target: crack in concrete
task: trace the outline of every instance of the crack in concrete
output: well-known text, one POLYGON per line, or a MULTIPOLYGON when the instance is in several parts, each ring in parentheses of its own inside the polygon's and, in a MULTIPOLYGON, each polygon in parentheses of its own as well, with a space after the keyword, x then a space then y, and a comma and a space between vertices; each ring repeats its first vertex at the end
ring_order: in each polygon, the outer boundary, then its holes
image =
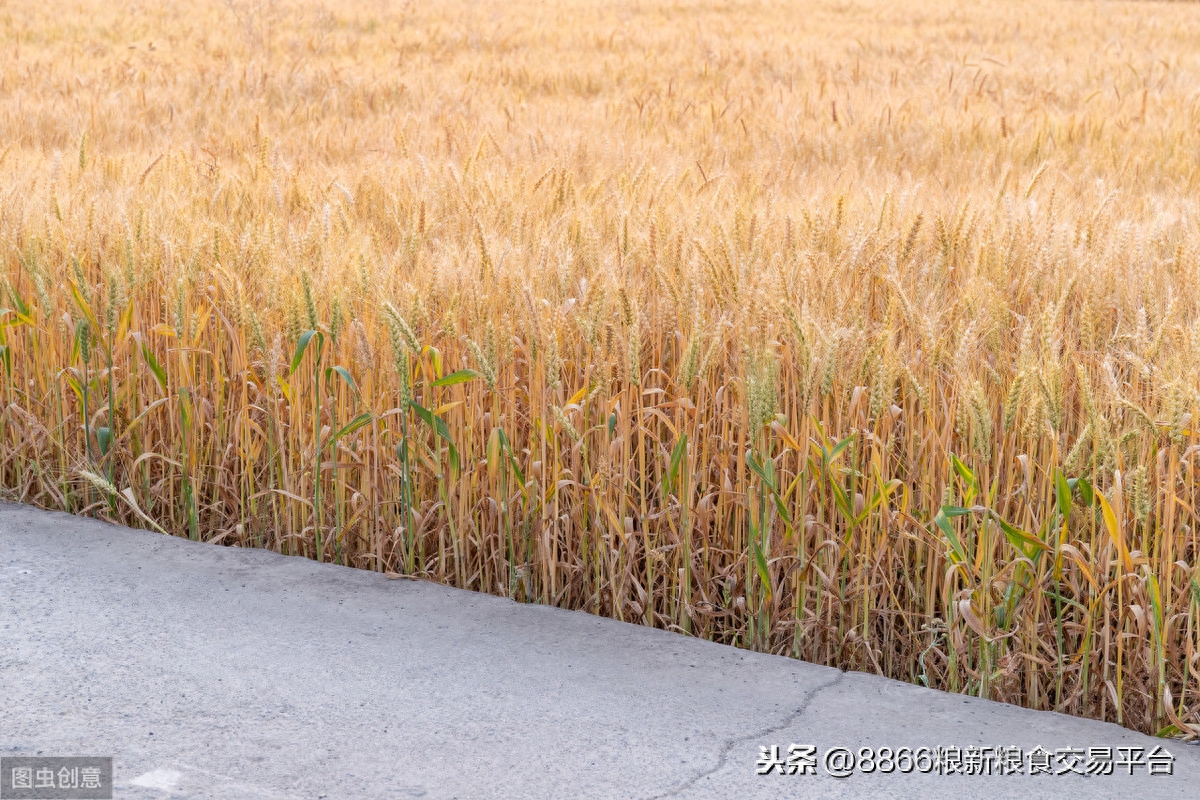
POLYGON ((741 743, 757 739, 763 739, 792 725, 804 715, 810 705, 817 696, 841 683, 846 675, 846 671, 840 671, 836 677, 812 689, 799 706, 777 725, 748 735, 733 737, 723 742, 718 763, 713 767, 698 774, 672 789, 660 794, 653 795, 645 800, 661 800, 677 796, 693 787, 705 778, 717 773, 725 767, 734 749, 741 743))

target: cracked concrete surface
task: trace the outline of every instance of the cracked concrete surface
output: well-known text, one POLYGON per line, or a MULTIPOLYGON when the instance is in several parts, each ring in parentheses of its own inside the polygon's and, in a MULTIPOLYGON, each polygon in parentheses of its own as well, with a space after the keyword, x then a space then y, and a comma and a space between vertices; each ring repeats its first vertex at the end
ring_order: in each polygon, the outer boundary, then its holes
POLYGON ((773 743, 777 742, 776 735, 791 728, 805 712, 810 704, 820 693, 841 683, 845 676, 844 672, 839 671, 836 677, 814 688, 807 693, 798 707, 781 723, 755 733, 728 738, 721 745, 719 762, 712 768, 690 778, 676 787, 665 793, 654 795, 647 800, 659 800, 663 798, 683 796, 703 780, 725 768, 729 761, 730 756, 738 744, 746 742, 773 743))
POLYGON ((579 613, 547 608, 263 552, 210 546, 13 505, 0 505, 0 754, 113 755, 118 798, 610 798, 1111 797, 1150 792, 1157 798, 1200 798, 1200 748, 1150 739, 1111 725, 1022 709, 728 647, 579 613), (976 746, 1152 748, 1162 743, 1175 756, 1174 775, 1048 776, 884 775, 755 775, 761 746, 811 744, 822 754, 830 748, 976 746))

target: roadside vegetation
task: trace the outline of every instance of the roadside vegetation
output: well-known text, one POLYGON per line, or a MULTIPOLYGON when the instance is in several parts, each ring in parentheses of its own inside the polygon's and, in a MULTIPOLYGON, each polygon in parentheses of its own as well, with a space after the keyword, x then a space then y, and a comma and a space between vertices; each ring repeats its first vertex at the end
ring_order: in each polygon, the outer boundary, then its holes
POLYGON ((1196 568, 1200 497, 1200 161, 1200 9, 1190 4, 872 2, 795 7, 746 3, 328 3, 50 4, 14 0, 0 8, 0 472, 6 498, 226 545, 261 548, 615 617, 745 647, 1170 735, 1200 734, 1200 576, 1196 568))

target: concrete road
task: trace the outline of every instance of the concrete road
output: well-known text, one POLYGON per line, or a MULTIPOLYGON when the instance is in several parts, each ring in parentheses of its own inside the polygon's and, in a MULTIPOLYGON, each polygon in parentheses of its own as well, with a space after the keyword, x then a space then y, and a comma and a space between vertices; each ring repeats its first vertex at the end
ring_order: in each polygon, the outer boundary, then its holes
POLYGON ((937 692, 885 679, 758 654, 615 621, 258 551, 211 546, 13 505, 0 505, 0 755, 112 755, 117 798, 640 798, 1129 798, 1200 798, 1200 747, 1145 737, 1111 725, 937 692), (1081 757, 1065 751, 1112 748, 1113 775, 940 775, 919 748, 958 748, 969 764, 987 746, 1020 756, 1023 774, 1046 753, 1051 772, 1105 765, 1107 751, 1081 757), (919 757, 898 763, 912 771, 831 777, 825 755, 837 748, 908 748, 919 757), (756 774, 763 748, 778 745, 784 763, 791 743, 812 747, 816 774, 756 774), (1174 758, 1171 775, 1150 775, 1148 765, 1129 766, 1160 745, 1174 758))

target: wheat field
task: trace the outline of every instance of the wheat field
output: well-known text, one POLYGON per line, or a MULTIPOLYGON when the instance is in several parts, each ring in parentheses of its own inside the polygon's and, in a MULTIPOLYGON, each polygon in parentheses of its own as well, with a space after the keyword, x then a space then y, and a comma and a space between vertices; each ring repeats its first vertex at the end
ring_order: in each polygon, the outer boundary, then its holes
POLYGON ((257 547, 610 616, 731 644, 1180 737, 1200 735, 1200 575, 1196 570, 1200 395, 1200 7, 1181 3, 690 2, 407 2, 45 3, 9 0, 0 5, 0 477, 6 498, 228 545, 257 547))

